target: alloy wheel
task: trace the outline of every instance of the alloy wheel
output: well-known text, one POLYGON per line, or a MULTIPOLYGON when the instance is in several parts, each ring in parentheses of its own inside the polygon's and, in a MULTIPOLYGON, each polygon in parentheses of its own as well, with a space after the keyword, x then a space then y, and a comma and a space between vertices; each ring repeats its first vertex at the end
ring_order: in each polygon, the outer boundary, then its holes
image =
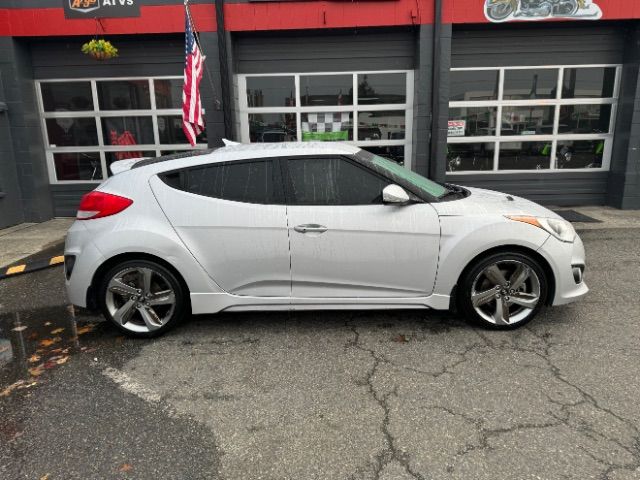
POLYGON ((107 285, 105 303, 107 309, 114 321, 124 328, 133 332, 142 333, 152 332, 162 327, 172 316, 176 307, 176 294, 169 281, 163 274, 149 267, 129 267, 118 272, 110 279, 107 285))
POLYGON ((498 325, 513 325, 526 319, 536 307, 540 300, 541 290, 540 281, 534 269, 519 260, 502 260, 494 263, 483 269, 473 281, 471 295, 471 303, 476 313, 489 322, 498 325))

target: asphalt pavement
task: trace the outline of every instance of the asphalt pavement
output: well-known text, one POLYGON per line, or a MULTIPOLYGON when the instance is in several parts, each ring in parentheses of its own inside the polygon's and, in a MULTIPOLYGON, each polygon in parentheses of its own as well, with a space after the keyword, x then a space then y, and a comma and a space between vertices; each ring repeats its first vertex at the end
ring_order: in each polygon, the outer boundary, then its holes
POLYGON ((426 311, 243 313, 196 317, 163 337, 152 340, 127 340, 97 316, 70 309, 65 298, 61 266, 0 281, 0 479, 298 479, 577 479, 620 480, 640 479, 640 248, 638 227, 582 231, 588 257, 586 279, 592 291, 581 303, 546 310, 529 325, 516 331, 496 332, 474 328, 448 314, 426 311))

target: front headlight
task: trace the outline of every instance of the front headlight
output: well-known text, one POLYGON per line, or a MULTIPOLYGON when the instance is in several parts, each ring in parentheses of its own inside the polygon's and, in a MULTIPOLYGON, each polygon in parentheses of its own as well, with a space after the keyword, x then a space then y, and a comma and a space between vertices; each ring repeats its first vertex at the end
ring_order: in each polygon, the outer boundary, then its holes
POLYGON ((546 231, 558 239, 564 242, 570 243, 574 241, 576 234, 574 227, 570 222, 561 219, 525 216, 505 216, 512 220, 530 224, 546 231))

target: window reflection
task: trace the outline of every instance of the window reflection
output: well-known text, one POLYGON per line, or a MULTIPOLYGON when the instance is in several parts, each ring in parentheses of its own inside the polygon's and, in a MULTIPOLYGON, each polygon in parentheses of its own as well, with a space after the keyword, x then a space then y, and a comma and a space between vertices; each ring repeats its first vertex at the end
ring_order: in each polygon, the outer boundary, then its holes
POLYGON ((108 117, 102 118, 104 143, 107 145, 127 145, 154 144, 153 125, 151 117, 108 117))
POLYGON ((405 110, 390 111, 358 112, 358 140, 399 140, 405 138, 405 110))
POLYGON ((93 110, 93 101, 91 89, 91 84, 88 82, 52 82, 46 83, 42 82, 41 87, 43 105, 45 112, 76 111, 89 111, 93 110))
POLYGON ((353 75, 313 75, 311 76, 300 76, 300 97, 302 106, 320 106, 353 105, 353 75))
POLYGON ((99 105, 101 110, 126 110, 151 109, 148 79, 143 80, 109 81, 104 81, 96 82, 98 93, 98 97, 99 105))
POLYGON ((387 74, 359 74, 357 79, 358 83, 358 104, 385 104, 406 103, 406 74, 402 73, 389 73, 387 74))
POLYGON ((535 99, 556 98, 558 85, 558 69, 517 69, 515 70, 505 70, 503 100, 529 99, 535 99))
POLYGON ((161 80, 155 80, 154 85, 156 104, 156 109, 182 108, 182 99, 183 79, 163 79, 161 80))
POLYGON ((77 118, 59 117, 61 118, 50 118, 46 120, 46 124, 48 139, 50 146, 91 146, 98 145, 96 122, 93 117, 77 118))
POLYGON ((607 67, 605 68, 565 68, 564 72, 562 98, 609 98, 613 97, 616 74, 616 67, 607 67))
POLYGON ((296 115, 292 113, 270 113, 266 114, 249 114, 249 133, 251 142, 268 143, 277 142, 296 141, 297 138, 296 115))
POLYGON ((288 107, 296 105, 295 98, 295 81, 293 76, 270 76, 266 77, 246 77, 246 84, 247 105, 250 107, 267 107, 272 106, 281 107, 285 106, 288 107))
POLYGON ((551 142, 504 142, 500 144, 499 160, 498 167, 501 170, 541 170, 550 168, 551 142))
POLYGON ((85 180, 89 181, 102 179, 103 175, 100 156, 99 152, 82 152, 80 153, 55 153, 53 156, 56 176, 57 180, 85 180))
POLYGON ((495 70, 479 70, 477 71, 452 71, 450 75, 450 101, 470 101, 497 100, 498 96, 499 71, 495 70))

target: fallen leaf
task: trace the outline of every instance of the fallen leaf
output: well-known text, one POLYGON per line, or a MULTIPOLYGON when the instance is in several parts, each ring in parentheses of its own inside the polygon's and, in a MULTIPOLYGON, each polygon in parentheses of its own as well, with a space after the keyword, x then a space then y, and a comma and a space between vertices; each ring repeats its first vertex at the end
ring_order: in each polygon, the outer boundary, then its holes
POLYGON ((34 363, 40 360, 41 357, 35 353, 29 357, 28 362, 30 363, 34 363))
POLYGON ((14 331, 19 332, 23 331, 27 329, 27 326, 21 325, 16 327, 15 327, 11 330, 14 331))
POLYGON ((77 335, 81 335, 92 331, 95 327, 95 325, 93 324, 88 324, 84 326, 77 329, 77 335))
POLYGON ((128 472, 132 470, 133 468, 132 464, 124 463, 118 469, 119 472, 128 472))
POLYGON ((52 323, 48 321, 44 323, 44 326, 50 326, 51 324, 52 323))
POLYGON ((33 341, 37 339, 38 337, 38 333, 36 332, 32 332, 27 336, 28 340, 33 341))
POLYGON ((397 336, 392 339, 392 341, 399 343, 407 343, 408 341, 407 337, 403 334, 398 334, 397 336))
POLYGON ((39 365, 28 369, 29 374, 32 376, 37 376, 41 375, 44 371, 44 365, 42 364, 39 365))
POLYGON ((48 472, 47 474, 46 474, 41 477, 40 476, 40 480, 48 480, 50 475, 48 472))
POLYGON ((67 362, 69 358, 68 356, 64 357, 63 357, 56 360, 56 364, 61 365, 67 362))
POLYGON ((9 350, 9 346, 4 346, 0 347, 0 353, 2 353, 9 350))
POLYGON ((55 338, 48 339, 44 339, 39 342, 40 346, 44 347, 48 347, 62 340, 61 339, 60 337, 53 337, 55 338))
POLYGON ((61 333, 66 329, 63 328, 58 328, 51 331, 52 336, 53 335, 57 335, 61 333))

